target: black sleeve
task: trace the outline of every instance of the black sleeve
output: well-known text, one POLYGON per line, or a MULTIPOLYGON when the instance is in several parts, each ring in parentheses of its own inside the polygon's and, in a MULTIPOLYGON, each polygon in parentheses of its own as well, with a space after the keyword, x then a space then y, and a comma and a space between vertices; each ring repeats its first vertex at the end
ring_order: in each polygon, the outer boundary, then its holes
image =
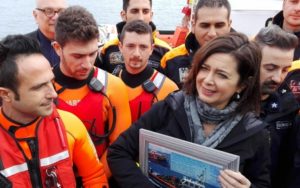
POLYGON ((157 103, 153 105, 151 109, 142 116, 136 123, 132 124, 130 128, 121 134, 117 140, 108 148, 107 160, 113 176, 116 181, 120 187, 129 188, 151 188, 155 187, 142 172, 137 165, 139 153, 139 129, 158 130, 160 126, 163 126, 161 119, 165 107, 165 103, 163 101, 157 103))
POLYGON ((256 147, 255 151, 255 155, 251 160, 247 161, 247 165, 246 163, 244 170, 245 168, 244 175, 250 180, 251 184, 251 188, 269 188, 271 184, 270 181, 270 142, 269 140, 270 136, 268 131, 264 130, 263 130, 259 133, 261 134, 256 135, 255 142, 253 143, 253 147, 256 147))

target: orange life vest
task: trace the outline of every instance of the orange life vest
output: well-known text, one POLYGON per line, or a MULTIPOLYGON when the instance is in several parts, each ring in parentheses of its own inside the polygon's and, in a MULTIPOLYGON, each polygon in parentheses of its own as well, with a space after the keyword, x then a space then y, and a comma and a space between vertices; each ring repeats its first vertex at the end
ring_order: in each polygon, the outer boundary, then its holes
POLYGON ((73 171, 72 162, 69 155, 66 131, 64 126, 55 108, 52 115, 41 119, 36 128, 36 135, 35 139, 36 152, 38 152, 38 158, 33 157, 31 160, 28 159, 15 138, 12 133, 8 132, 1 125, 0 132, 0 148, 1 166, 0 173, 12 183, 12 187, 17 188, 47 187, 47 183, 53 187, 76 187, 75 177, 73 171))
MULTIPOLYGON (((105 150, 107 146, 107 139, 99 139, 96 135, 104 135, 106 130, 108 129, 108 125, 103 124, 103 99, 104 97, 102 93, 94 91, 91 88, 88 93, 76 106, 72 106, 68 104, 64 101, 58 98, 57 105, 58 108, 72 113, 79 117, 86 127, 93 141, 97 151, 98 156, 101 157, 105 150)), ((107 83, 107 72, 97 68, 94 73, 93 77, 98 79, 104 87, 103 87, 102 91, 104 94, 106 89, 107 83)))
POLYGON ((153 103, 154 103, 154 99, 156 98, 156 95, 159 91, 165 79, 165 76, 157 71, 153 74, 155 75, 150 79, 152 81, 156 88, 153 92, 148 92, 144 89, 142 93, 135 98, 133 100, 129 101, 130 105, 132 122, 135 122, 138 118, 139 120, 140 116, 150 109, 153 103))

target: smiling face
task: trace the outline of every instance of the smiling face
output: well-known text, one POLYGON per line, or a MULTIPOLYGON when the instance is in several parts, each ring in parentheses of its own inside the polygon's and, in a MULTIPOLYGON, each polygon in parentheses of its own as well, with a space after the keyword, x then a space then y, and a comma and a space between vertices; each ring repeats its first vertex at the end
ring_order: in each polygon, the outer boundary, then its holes
POLYGON ((237 71, 237 63, 235 59, 231 55, 222 53, 216 53, 207 58, 198 73, 196 79, 196 86, 199 98, 204 102, 213 107, 219 109, 224 109, 231 99, 236 92, 240 93, 243 87, 239 86, 239 82, 240 76, 237 71))
POLYGON ((294 49, 288 50, 283 50, 278 48, 266 46, 262 48, 262 59, 260 71, 260 82, 262 97, 261 95, 262 100, 267 98, 270 94, 274 93, 285 78, 287 74, 293 60, 294 49))
POLYGON ((54 43, 54 47, 61 60, 60 64, 60 68, 64 75, 79 80, 83 80, 87 78, 91 71, 94 65, 97 56, 98 48, 98 41, 96 37, 95 39, 85 42, 70 41, 68 42, 62 47, 56 42, 54 43))
POLYGON ((292 32, 296 32, 300 31, 300 0, 284 0, 283 5, 283 14, 284 18, 283 27, 284 30, 292 32))
POLYGON ((12 92, 11 90, 7 89, 8 95, 4 99, 4 106, 3 110, 7 116, 16 121, 22 123, 27 123, 31 121, 40 116, 47 116, 51 114, 53 110, 53 101, 57 96, 57 95, 53 87, 52 81, 54 77, 53 73, 48 61, 40 54, 34 54, 32 55, 19 57, 16 62, 18 67, 18 74, 19 86, 17 90, 20 98, 16 97, 16 93, 12 92))
POLYGON ((231 20, 229 19, 229 15, 228 10, 224 7, 217 8, 203 7, 199 9, 198 8, 197 15, 195 18, 197 20, 193 20, 192 25, 192 32, 194 33, 198 43, 202 46, 203 45, 209 41, 219 36, 230 32, 231 24, 231 20))

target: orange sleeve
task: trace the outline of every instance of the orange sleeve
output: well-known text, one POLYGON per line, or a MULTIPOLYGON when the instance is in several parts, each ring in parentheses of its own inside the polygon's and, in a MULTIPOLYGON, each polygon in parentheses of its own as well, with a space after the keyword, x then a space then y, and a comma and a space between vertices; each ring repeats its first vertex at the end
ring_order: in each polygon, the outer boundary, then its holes
POLYGON ((82 177, 83 185, 86 188, 97 188, 108 187, 107 177, 106 177, 102 163, 99 160, 94 146, 83 123, 74 115, 70 113, 65 111, 59 110, 59 112, 66 129, 70 154, 73 162, 76 167, 77 167, 78 171, 78 175, 82 177))
MULTIPOLYGON (((128 96, 127 89, 125 85, 120 78, 117 77, 110 74, 108 74, 108 78, 107 89, 106 93, 112 105, 115 109, 116 113, 116 123, 114 131, 112 133, 109 138, 109 145, 115 141, 121 133, 127 129, 130 126, 131 122, 131 115, 128 96)), ((112 176, 111 175, 106 159, 107 149, 103 155, 102 154, 101 161, 104 166, 105 172, 107 176, 108 177, 112 176)), ((105 100, 105 108, 109 109, 109 123, 111 129, 113 118, 113 113, 111 108, 107 100, 105 100)))
POLYGON ((166 78, 162 86, 157 95, 158 100, 162 100, 167 96, 174 91, 175 91, 179 89, 178 87, 173 81, 166 77, 166 78))

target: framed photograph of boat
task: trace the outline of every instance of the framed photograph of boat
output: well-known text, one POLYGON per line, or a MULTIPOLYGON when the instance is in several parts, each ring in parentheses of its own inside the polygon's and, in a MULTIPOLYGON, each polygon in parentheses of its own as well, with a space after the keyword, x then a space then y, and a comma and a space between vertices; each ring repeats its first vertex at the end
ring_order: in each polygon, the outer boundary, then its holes
POLYGON ((220 186, 218 178, 221 169, 230 169, 235 171, 239 171, 239 156, 228 153, 196 144, 147 130, 141 128, 139 137, 140 149, 139 157, 140 167, 143 172, 157 187, 166 188, 219 188, 220 186))

